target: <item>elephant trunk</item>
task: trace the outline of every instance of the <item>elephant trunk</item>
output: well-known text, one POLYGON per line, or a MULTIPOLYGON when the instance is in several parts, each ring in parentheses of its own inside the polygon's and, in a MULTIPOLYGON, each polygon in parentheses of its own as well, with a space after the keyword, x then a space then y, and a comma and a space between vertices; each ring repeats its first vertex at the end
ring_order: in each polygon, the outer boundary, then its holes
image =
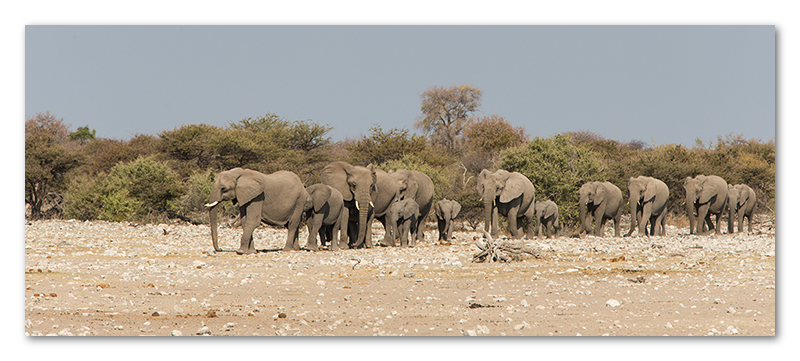
POLYGON ((581 230, 586 232, 587 234, 591 234, 591 226, 588 221, 587 214, 588 200, 584 198, 581 198, 579 204, 580 213, 579 215, 581 222, 581 230))
POLYGON ((687 216, 689 218, 690 226, 689 225, 690 234, 694 234, 695 233, 696 217, 694 213, 694 201, 693 201, 689 198, 687 198, 685 204, 687 216))
POLYGON ((638 197, 635 201, 633 197, 629 197, 630 208, 631 220, 631 226, 628 234, 632 234, 636 228, 638 224, 639 202, 638 197))
POLYGON ((371 242, 371 239, 367 241, 366 236, 368 224, 368 217, 369 207, 371 203, 371 199, 368 193, 364 192, 361 196, 357 198, 356 203, 359 213, 359 226, 358 237, 356 243, 357 247, 363 244, 368 247, 372 245, 365 242, 371 242))
POLYGON ((734 223, 736 215, 736 211, 735 209, 737 205, 735 199, 733 203, 732 201, 731 203, 729 199, 729 203, 728 212, 729 213, 728 220, 728 233, 730 234, 734 233, 734 223))
POLYGON ((209 210, 210 224, 212 239, 213 248, 216 252, 220 252, 221 250, 218 245, 217 220, 217 211, 219 203, 221 199, 221 191, 219 187, 215 186, 212 190, 209 200, 209 203, 205 205, 209 210))
POLYGON ((492 231, 491 226, 493 223, 492 217, 493 209, 494 203, 493 205, 493 200, 489 199, 491 200, 484 200, 484 206, 485 222, 484 227, 485 231, 491 233, 492 231))

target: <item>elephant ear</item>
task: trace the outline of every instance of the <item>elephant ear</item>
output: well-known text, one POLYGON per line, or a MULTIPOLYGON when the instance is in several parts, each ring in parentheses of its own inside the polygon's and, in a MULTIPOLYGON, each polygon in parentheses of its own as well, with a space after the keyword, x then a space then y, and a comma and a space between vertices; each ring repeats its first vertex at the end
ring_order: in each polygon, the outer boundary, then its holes
POLYGON ((331 196, 332 192, 332 188, 328 186, 324 185, 318 186, 313 186, 308 189, 313 203, 313 207, 315 212, 319 212, 322 207, 327 203, 331 196))
POLYGON ((371 162, 366 168, 370 171, 372 179, 372 183, 371 190, 373 192, 377 192, 378 189, 377 184, 377 175, 373 164, 371 162))
POLYGON ((443 218, 443 213, 441 207, 442 201, 435 203, 434 207, 434 212, 438 220, 439 219, 443 218))
POLYGON ((596 205, 601 204, 605 199, 607 192, 605 185, 603 183, 597 182, 596 184, 594 202, 592 202, 596 205))
POLYGON ((352 165, 342 162, 336 162, 330 164, 323 168, 322 172, 320 174, 320 178, 323 183, 336 189, 342 194, 344 201, 353 201, 353 195, 347 182, 348 170, 353 168, 352 165))
POLYGON ((483 196, 484 188, 484 184, 486 180, 486 179, 490 173, 487 169, 483 169, 479 175, 478 174, 477 183, 477 189, 479 194, 483 196))
POLYGON ((507 179, 504 186, 499 199, 503 203, 507 203, 523 194, 525 186, 525 177, 520 174, 510 174, 507 179))
POLYGON ((235 191, 236 193, 237 203, 241 206, 251 201, 264 192, 265 180, 262 175, 254 171, 244 171, 237 179, 235 191))
POLYGON ((710 182, 703 182, 701 185, 702 189, 700 193, 699 200, 700 203, 706 203, 710 201, 712 197, 718 194, 718 187, 710 182))
POLYGON ((553 216, 556 212, 556 208, 554 205, 554 204, 547 203, 544 214, 544 218, 548 218, 553 216))
POLYGON ((451 219, 455 219, 460 211, 461 210, 461 206, 458 202, 454 201, 452 201, 452 206, 451 219))
POLYGON ((648 180, 645 186, 644 198, 643 203, 646 202, 651 201, 656 195, 657 189, 655 180, 650 179, 652 180, 648 180))
POLYGON ((738 198, 738 205, 740 206, 744 206, 749 199, 751 195, 751 189, 743 186, 736 186, 739 195, 738 198))
POLYGON ((419 189, 419 183, 416 177, 409 170, 406 180, 406 189, 404 194, 409 196, 409 199, 415 199, 416 196, 419 189))

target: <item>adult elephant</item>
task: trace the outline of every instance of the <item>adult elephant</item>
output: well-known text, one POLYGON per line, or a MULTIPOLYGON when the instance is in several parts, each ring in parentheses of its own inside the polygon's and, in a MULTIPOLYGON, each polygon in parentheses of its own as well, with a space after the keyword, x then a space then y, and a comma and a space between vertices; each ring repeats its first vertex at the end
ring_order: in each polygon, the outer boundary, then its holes
POLYGON ((256 227, 262 222, 275 226, 284 226, 288 228, 287 240, 283 250, 299 250, 298 233, 303 214, 310 201, 310 196, 305 190, 299 177, 294 173, 287 171, 279 171, 268 175, 252 170, 236 168, 219 173, 211 192, 209 202, 205 205, 210 211, 210 225, 214 250, 218 252, 223 250, 218 246, 217 223, 217 206, 224 201, 231 201, 238 206, 243 229, 240 247, 236 252, 240 254, 251 254, 256 252, 253 242, 252 234, 256 227))
POLYGON ((743 223, 745 216, 748 220, 748 233, 752 233, 752 218, 756 203, 756 195, 753 189, 744 184, 738 184, 734 186, 729 184, 728 188, 728 209, 729 213, 728 222, 728 233, 734 233, 734 220, 738 221, 738 232, 742 232, 743 228, 743 223))
POLYGON ((498 221, 499 215, 508 217, 509 230, 513 238, 518 239, 523 237, 522 226, 522 219, 527 218, 527 238, 533 238, 533 234, 535 211, 533 202, 535 198, 535 188, 528 178, 518 172, 509 172, 505 170, 499 170, 493 173, 483 168, 477 179, 477 189, 483 201, 485 218, 484 228, 493 237, 498 237, 498 221))
POLYGON ((597 236, 601 236, 605 222, 610 219, 614 220, 615 237, 620 237, 620 224, 623 206, 622 192, 617 186, 609 182, 600 182, 597 181, 585 183, 579 190, 579 203, 581 224, 581 231, 597 236), (592 223, 593 219, 595 224, 592 231, 592 223))
POLYGON ((711 175, 699 175, 694 178, 687 177, 684 182, 684 187, 686 194, 685 204, 688 217, 690 221, 690 234, 702 234, 713 229, 716 234, 721 234, 719 223, 721 215, 725 208, 728 192, 727 182, 719 176, 711 175), (717 227, 711 220, 711 213, 716 215, 717 227))
POLYGON ((395 247, 395 239, 398 239, 401 247, 416 247, 416 237, 415 239, 416 228, 419 224, 418 220, 420 217, 420 207, 413 199, 407 198, 406 199, 398 200, 392 203, 387 211, 385 222, 386 230, 386 236, 384 240, 385 245, 395 247))
POLYGON ((669 190, 666 184, 662 181, 652 177, 640 176, 636 178, 630 177, 628 184, 628 188, 631 217, 631 226, 630 230, 626 236, 630 236, 638 226, 639 232, 649 236, 657 234, 661 236, 666 235, 665 228, 665 222, 667 210, 667 201, 669 197, 669 190), (651 225, 648 233, 647 225, 651 225))
POLYGON ((335 251, 348 248, 345 242, 340 243, 340 229, 342 234, 346 234, 349 214, 344 207, 343 198, 342 194, 336 189, 324 184, 315 184, 306 188, 312 203, 305 213, 308 230, 308 240, 306 244, 306 248, 313 251, 319 250, 319 246, 325 244, 328 240, 330 243, 329 249, 335 251), (317 234, 319 234, 320 242, 317 244, 317 234))
POLYGON ((373 247, 371 223, 376 219, 385 225, 385 217, 389 207, 393 201, 400 198, 400 184, 384 171, 376 168, 371 164, 366 167, 351 165, 345 162, 337 161, 325 166, 320 174, 321 182, 338 190, 342 193, 344 206, 348 211, 349 217, 348 235, 350 248, 373 247), (356 227, 359 232, 350 231, 349 227, 356 227))
POLYGON ((457 201, 445 199, 443 199, 436 203, 434 208, 434 212, 437 219, 438 229, 439 235, 437 240, 444 241, 448 241, 452 239, 452 236, 454 221, 461 209, 461 205, 457 201))
POLYGON ((420 215, 416 220, 415 230, 413 235, 419 243, 424 241, 424 230, 425 220, 431 211, 434 195, 434 185, 430 177, 421 172, 412 170, 400 169, 388 172, 389 176, 398 182, 400 199, 412 199, 418 204, 420 215))
POLYGON ((544 201, 535 201, 535 211, 537 226, 537 237, 541 238, 543 234, 542 229, 543 224, 547 234, 547 238, 551 238, 560 228, 558 207, 552 200, 548 200, 544 201))

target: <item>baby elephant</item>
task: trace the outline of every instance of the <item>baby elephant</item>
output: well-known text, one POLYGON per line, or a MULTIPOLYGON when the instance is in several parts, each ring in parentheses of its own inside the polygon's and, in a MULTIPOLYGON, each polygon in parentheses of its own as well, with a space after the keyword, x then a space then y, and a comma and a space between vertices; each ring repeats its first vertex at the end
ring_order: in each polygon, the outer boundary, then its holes
POLYGON ((306 212, 305 216, 309 234, 306 248, 313 251, 319 250, 319 246, 325 244, 328 240, 330 243, 329 250, 335 251, 348 248, 346 242, 340 242, 339 234, 341 229, 343 234, 347 233, 348 211, 343 206, 343 196, 337 189, 323 184, 315 184, 305 188, 310 197, 311 204, 306 204, 306 212), (317 233, 320 237, 320 244, 317 243, 317 233))
POLYGON ((439 238, 440 241, 448 241, 452 238, 452 234, 454 225, 454 221, 458 214, 461 208, 460 204, 453 200, 443 199, 435 204, 435 214, 438 222, 439 238))
POLYGON ((728 222, 728 233, 734 233, 734 222, 738 220, 738 232, 742 232, 744 227, 744 218, 748 219, 748 233, 752 233, 752 218, 756 203, 756 195, 752 188, 744 184, 738 184, 736 185, 728 185, 728 209, 729 213, 728 222))
POLYGON ((560 229, 558 209, 557 205, 548 199, 547 201, 539 201, 535 202, 535 215, 537 223, 537 229, 538 237, 542 238, 542 224, 544 223, 546 230, 547 238, 549 238, 560 229))
POLYGON ((412 199, 405 199, 396 201, 389 206, 386 217, 386 233, 384 241, 380 243, 385 246, 395 247, 395 240, 399 237, 400 247, 414 247, 416 244, 416 237, 412 236, 409 244, 409 233, 416 234, 417 225, 420 217, 419 205, 412 199))

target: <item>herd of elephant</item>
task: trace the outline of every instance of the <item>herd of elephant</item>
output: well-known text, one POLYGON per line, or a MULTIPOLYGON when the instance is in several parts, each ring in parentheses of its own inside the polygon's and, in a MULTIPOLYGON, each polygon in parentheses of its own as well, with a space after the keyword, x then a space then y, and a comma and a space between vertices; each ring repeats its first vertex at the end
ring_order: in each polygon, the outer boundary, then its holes
MULTIPOLYGON (((320 173, 321 183, 305 187, 297 175, 287 170, 268 174, 237 167, 219 174, 211 191, 208 204, 212 241, 215 252, 223 251, 218 244, 217 222, 218 204, 229 200, 238 206, 243 233, 237 254, 256 254, 252 233, 262 222, 270 225, 287 227, 288 233, 284 251, 301 249, 298 237, 300 224, 306 220, 309 236, 304 248, 315 251, 327 243, 330 250, 373 247, 371 223, 377 219, 386 230, 384 239, 378 242, 383 246, 414 247, 418 241, 424 241, 423 223, 433 207, 438 222, 439 240, 451 240, 454 222, 461 208, 458 202, 444 199, 434 204, 434 183, 425 173, 401 169, 387 172, 370 165, 363 167, 339 161, 326 165, 320 173)), ((513 238, 533 238, 534 227, 541 238, 543 226, 549 238, 560 228, 557 205, 551 201, 535 201, 535 188, 530 180, 520 173, 503 170, 492 172, 485 169, 478 175, 477 188, 484 205, 484 227, 493 237, 497 237, 499 215, 507 218, 509 231, 513 238), (526 234, 522 231, 523 219, 527 225, 526 234)), ((754 191, 746 185, 729 185, 721 177, 699 175, 695 178, 687 177, 684 184, 691 233, 721 232, 710 219, 715 213, 718 226, 721 214, 727 209, 729 213, 728 233, 734 232, 734 219, 738 220, 741 233, 745 216, 751 231, 756 198, 754 191)), ((641 176, 629 179, 628 188, 631 216, 630 236, 637 228, 645 235, 665 235, 665 219, 669 189, 663 181, 650 177, 641 176)), ((616 237, 620 237, 620 221, 624 204, 621 189, 609 182, 588 182, 579 189, 581 231, 600 236, 605 222, 613 219, 616 237)))

